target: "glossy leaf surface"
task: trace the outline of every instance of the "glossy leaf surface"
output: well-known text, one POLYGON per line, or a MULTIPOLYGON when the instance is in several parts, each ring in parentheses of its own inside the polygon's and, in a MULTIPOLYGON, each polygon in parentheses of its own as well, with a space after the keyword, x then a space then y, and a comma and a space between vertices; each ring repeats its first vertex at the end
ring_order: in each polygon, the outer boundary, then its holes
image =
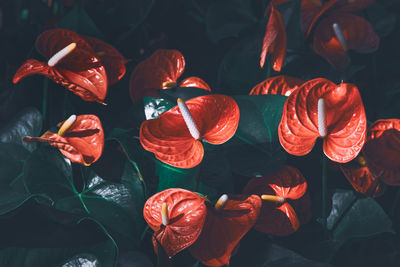
POLYGON ((258 217, 261 205, 261 198, 255 195, 248 196, 240 195, 229 195, 229 198, 224 207, 219 211, 217 211, 213 208, 207 208, 207 218, 199 238, 189 249, 191 254, 197 259, 207 266, 222 266, 228 264, 231 257, 232 252, 239 243, 240 239, 249 231, 256 221, 258 217))
POLYGON ((283 111, 282 119, 278 129, 280 143, 288 153, 299 156, 305 155, 311 151, 317 138, 320 137, 318 130, 318 110, 317 103, 320 98, 324 98, 326 107, 327 135, 324 139, 323 149, 326 156, 334 161, 342 163, 348 162, 356 157, 360 151, 365 141, 366 123, 366 117, 362 101, 360 95, 356 86, 344 83, 337 85, 323 78, 317 78, 305 83, 297 90, 292 93, 285 104, 283 111))
POLYGON ((177 188, 173 188, 165 190, 154 195, 146 201, 143 211, 143 216, 148 224, 155 232, 155 237, 162 246, 170 258, 177 253, 193 244, 199 236, 202 230, 206 216, 206 207, 204 202, 205 200, 193 192, 177 188), (166 226, 162 224, 161 208, 163 203, 167 204, 169 222, 166 226))

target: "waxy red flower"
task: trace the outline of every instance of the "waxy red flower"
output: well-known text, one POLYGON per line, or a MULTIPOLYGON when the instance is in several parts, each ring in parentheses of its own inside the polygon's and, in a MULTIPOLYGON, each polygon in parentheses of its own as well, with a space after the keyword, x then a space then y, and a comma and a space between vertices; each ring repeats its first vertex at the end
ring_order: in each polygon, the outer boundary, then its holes
POLYGON ((258 95, 275 94, 288 96, 301 85, 305 82, 300 79, 282 75, 280 76, 271 77, 258 84, 254 87, 253 88, 249 94, 250 95, 258 95))
POLYGON ((270 4, 267 9, 268 13, 270 10, 270 14, 264 37, 263 42, 262 48, 260 56, 260 64, 261 68, 264 66, 267 54, 271 54, 271 60, 272 68, 276 71, 280 71, 282 67, 284 60, 286 52, 286 43, 287 41, 285 25, 283 21, 282 17, 279 11, 275 8, 273 4, 270 4))
POLYGON ((341 170, 354 189, 358 192, 374 198, 379 196, 383 194, 385 189, 385 185, 380 181, 380 177, 375 177, 371 172, 369 168, 366 164, 366 162, 363 156, 358 156, 356 159, 348 163, 339 165, 341 170))
POLYGON ((198 260, 208 266, 223 266, 228 264, 232 253, 242 237, 248 232, 257 220, 261 206, 261 200, 259 196, 253 195, 249 196, 237 195, 223 195, 216 204, 215 207, 207 207, 207 217, 202 231, 196 242, 189 248, 191 254, 198 260))
POLYGON ((284 236, 289 235, 297 231, 301 224, 307 222, 311 217, 311 203, 308 194, 306 194, 307 184, 305 179, 299 170, 293 167, 287 166, 283 166, 277 171, 267 176, 251 179, 244 189, 244 194, 258 194, 263 200, 260 215, 254 227, 256 230, 273 235, 280 236, 284 236))
POLYGON ((159 118, 148 120, 143 122, 140 129, 140 142, 145 149, 155 154, 156 158, 163 162, 179 168, 191 168, 197 166, 202 160, 204 154, 204 150, 201 141, 203 139, 207 142, 213 144, 221 144, 229 140, 234 134, 238 126, 240 113, 237 103, 231 97, 223 95, 204 95, 186 101, 187 108, 181 107, 186 102, 178 101, 179 105, 161 114, 159 118))
POLYGON ((347 162, 355 158, 359 153, 362 148, 365 141, 366 125, 366 117, 362 101, 358 90, 356 86, 352 84, 344 83, 337 85, 326 79, 322 78, 316 78, 305 83, 292 93, 288 98, 284 106, 282 118, 278 129, 279 139, 282 146, 289 153, 298 156, 305 155, 311 151, 318 137, 323 138, 323 149, 326 156, 333 161, 341 163, 347 162))
POLYGON ((78 115, 80 116, 71 115, 69 119, 59 124, 61 126, 58 132, 56 133, 49 131, 45 132, 41 137, 32 137, 28 136, 24 137, 23 141, 28 142, 43 142, 55 147, 58 148, 63 155, 73 162, 88 166, 98 160, 102 153, 104 145, 104 134, 100 119, 94 115, 78 115))
POLYGON ((147 200, 144 206, 143 213, 144 218, 152 230, 154 230, 154 237, 158 240, 153 242, 156 249, 157 241, 161 244, 168 256, 171 257, 194 243, 201 233, 206 217, 206 212, 205 199, 190 191, 177 188, 173 188, 165 190, 154 195, 147 200))
POLYGON ((400 186, 400 119, 382 119, 374 122, 369 128, 367 132, 366 142, 363 151, 363 155, 369 168, 374 176, 377 177, 385 183, 391 185, 400 186))
POLYGON ((347 59, 346 50, 353 50, 363 53, 373 52, 379 47, 379 38, 374 31, 370 23, 364 19, 351 13, 361 10, 374 3, 374 0, 331 0, 323 4, 320 0, 302 0, 302 12, 303 28, 306 32, 306 38, 314 31, 313 42, 313 47, 316 53, 323 57, 332 65, 337 69, 341 69, 345 68, 347 59))
POLYGON ((178 84, 179 77, 183 74, 185 67, 185 60, 182 54, 177 50, 167 50, 164 49, 156 51, 148 58, 137 65, 131 75, 130 82, 130 95, 133 102, 137 102, 144 97, 149 96, 158 96, 157 89, 165 89, 179 86, 180 87, 196 87, 211 91, 211 90, 207 83, 198 77, 190 77, 185 79, 178 84))

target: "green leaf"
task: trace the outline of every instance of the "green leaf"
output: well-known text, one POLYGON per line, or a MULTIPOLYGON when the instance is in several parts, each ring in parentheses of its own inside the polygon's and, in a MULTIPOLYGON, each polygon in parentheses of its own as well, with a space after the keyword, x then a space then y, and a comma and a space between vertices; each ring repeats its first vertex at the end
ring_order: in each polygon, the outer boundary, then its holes
POLYGON ((22 182, 23 170, 25 161, 29 156, 30 152, 20 145, 11 143, 0 143, 0 215, 5 214, 17 208, 34 196, 26 192, 22 182))
POLYGON ((159 192, 169 188, 183 188, 189 190, 194 191, 196 186, 196 179, 199 168, 199 166, 193 167, 195 168, 185 169, 177 168, 170 165, 164 163, 156 159, 156 174, 159 178, 157 191, 159 192))
POLYGON ((208 8, 206 16, 206 28, 208 36, 212 42, 216 42, 229 37, 237 37, 244 31, 249 27, 258 22, 258 18, 252 8, 250 1, 236 0, 223 0, 221 1, 217 1, 208 8))
POLYGON ((286 26, 287 40, 287 48, 289 49, 302 51, 306 48, 302 30, 301 11, 301 0, 293 0, 295 1, 290 1, 279 6, 278 8, 282 15, 284 22, 286 26))
POLYGON ((334 194, 332 200, 332 209, 328 219, 328 228, 332 230, 333 240, 345 241, 351 238, 371 236, 379 233, 392 232, 392 223, 390 219, 378 203, 373 198, 358 198, 353 191, 337 190, 334 194))
POLYGON ((254 86, 268 77, 268 66, 265 66, 262 70, 259 64, 264 32, 265 30, 264 25, 259 25, 254 31, 241 40, 228 51, 222 61, 218 71, 218 87, 220 92, 228 94, 248 94, 254 86))
POLYGON ((78 192, 73 182, 71 166, 61 155, 57 150, 45 147, 34 152, 27 160, 24 177, 25 182, 28 189, 31 193, 44 194, 48 195, 55 202, 54 207, 59 210, 79 215, 83 218, 87 217, 92 218, 111 230, 112 235, 128 239, 133 245, 138 244, 140 235, 143 231, 144 223, 141 214, 143 206, 145 200, 143 186, 133 166, 126 160, 120 183, 110 182, 103 179, 96 174, 89 168, 85 168, 82 172, 84 180, 84 186, 81 192, 78 192))
POLYGON ((34 150, 36 146, 35 144, 28 144, 23 142, 22 138, 26 136, 39 136, 42 128, 42 117, 40 113, 35 107, 29 107, 24 109, 8 122, 9 123, 0 129, 0 142, 9 143, 17 143, 22 145, 30 151, 34 150))
POLYGON ((144 104, 144 112, 147 120, 150 119, 154 119, 159 117, 159 115, 177 105, 174 103, 162 98, 149 97, 145 97, 143 100, 144 104))
POLYGON ((11 247, 0 250, 0 266, 34 267, 34 266, 49 267, 59 266, 66 267, 78 267, 91 266, 95 267, 100 266, 113 266, 116 258, 116 249, 111 241, 101 243, 87 247, 82 247, 78 246, 74 248, 37 248, 15 247, 11 247))
POLYGON ((68 29, 76 32, 83 35, 87 35, 96 37, 101 38, 103 35, 99 30, 96 25, 87 13, 83 5, 79 4, 75 4, 75 6, 59 21, 58 27, 68 29))
POLYGON ((383 4, 377 3, 375 3, 365 10, 367 14, 368 20, 371 24, 373 27, 375 32, 381 37, 388 36, 394 29, 396 25, 396 20, 397 22, 396 16, 382 5, 383 4))

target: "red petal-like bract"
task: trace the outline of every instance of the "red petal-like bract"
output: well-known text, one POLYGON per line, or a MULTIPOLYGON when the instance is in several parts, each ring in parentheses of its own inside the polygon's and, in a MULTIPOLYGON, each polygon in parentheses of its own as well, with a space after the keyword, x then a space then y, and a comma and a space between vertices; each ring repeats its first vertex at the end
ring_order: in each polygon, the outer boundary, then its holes
POLYGON ((44 133, 41 137, 25 137, 25 142, 36 141, 48 143, 52 146, 58 148, 63 155, 73 162, 88 166, 98 160, 102 154, 104 143, 104 134, 100 119, 94 115, 79 115, 73 123, 63 135, 61 136, 56 133, 48 131, 44 133))
POLYGON ((282 146, 288 153, 299 156, 305 155, 311 151, 317 138, 320 137, 318 130, 318 101, 321 97, 325 100, 326 112, 327 136, 324 138, 323 149, 326 156, 333 161, 341 163, 345 163, 355 158, 359 153, 365 141, 366 125, 366 117, 362 101, 357 87, 351 84, 343 83, 337 85, 326 79, 322 78, 316 78, 305 83, 292 93, 288 98, 284 106, 282 118, 278 129, 279 139, 282 146))
POLYGON ((374 31, 370 23, 361 17, 351 14, 343 13, 345 14, 332 15, 325 19, 321 20, 316 29, 314 35, 314 40, 313 45, 315 52, 323 57, 332 65, 337 69, 341 69, 345 68, 347 59, 346 52, 339 41, 334 32, 332 24, 336 23, 338 24, 346 40, 347 49, 363 53, 372 52, 378 49, 379 45, 379 38, 374 31))
POLYGON ((260 64, 261 68, 263 67, 268 53, 271 54, 271 60, 272 68, 276 71, 280 71, 282 67, 284 60, 286 52, 286 43, 287 41, 285 25, 283 21, 282 17, 279 11, 272 6, 271 11, 263 41, 262 49, 260 57, 260 64))
POLYGON ((258 95, 275 94, 288 96, 301 85, 305 82, 300 79, 282 75, 280 76, 271 77, 258 84, 253 88, 249 94, 250 95, 258 95))
POLYGON ((265 177, 255 178, 251 179, 244 189, 244 194, 271 195, 281 197, 286 200, 283 204, 267 200, 263 200, 259 218, 254 227, 258 231, 278 236, 284 236, 292 234, 299 228, 301 223, 307 222, 311 217, 310 199, 306 193, 307 184, 305 179, 298 169, 288 166, 284 166, 277 171, 265 177), (301 211, 298 217, 296 211, 301 211))
POLYGON ((190 191, 177 188, 174 188, 165 190, 154 195, 147 200, 144 206, 143 213, 144 218, 150 227, 155 232, 154 235, 157 240, 162 246, 169 257, 173 256, 182 250, 193 244, 197 239, 202 231, 206 216, 206 212, 205 199, 190 191), (165 227, 162 223, 161 209, 164 202, 167 204, 169 222, 165 227))
POLYGON ((376 179, 367 166, 360 166, 358 163, 349 163, 340 165, 340 168, 344 175, 356 191, 363 194, 374 198, 379 196, 384 193, 384 184, 380 181, 378 176, 376 179))
MULTIPOLYGON (((143 122, 140 129, 140 142, 145 149, 155 154, 156 158, 163 162, 179 168, 191 168, 197 166, 202 160, 204 153, 203 147, 200 141, 193 138, 190 133, 186 125, 178 106, 170 110, 161 114, 159 118, 148 120, 143 122)), ((229 140, 234 134, 238 126, 240 113, 237 103, 231 97, 223 95, 204 95, 188 100, 186 103, 195 121, 201 135, 201 138, 212 144, 221 144, 229 140)))
POLYGON ((125 65, 127 62, 126 58, 122 55, 119 51, 109 44, 99 39, 92 37, 85 36, 84 38, 93 49, 94 51, 100 59, 106 70, 109 84, 111 85, 117 82, 122 79, 126 72, 126 68, 125 65))
POLYGON ((38 74, 44 75, 55 82, 65 87, 86 101, 94 101, 102 103, 106 96, 108 84, 106 72, 99 59, 88 43, 80 36, 74 32, 63 29, 54 29, 43 32, 36 40, 36 48, 42 55, 49 59, 56 53, 68 45, 74 42, 77 44, 76 48, 53 67, 48 66, 47 63, 40 62, 32 59, 27 60, 18 70, 13 79, 14 84, 18 82, 23 78, 29 75, 38 74))
POLYGON ((202 232, 197 240, 189 249, 191 254, 198 260, 208 266, 223 266, 228 264, 232 253, 234 249, 238 244, 240 240, 252 227, 258 218, 261 205, 261 200, 259 196, 253 195, 249 196, 235 195, 228 195, 229 198, 225 205, 221 210, 217 211, 213 208, 207 208, 207 217, 202 232))
POLYGON ((207 91, 211 91, 211 89, 207 83, 203 80, 201 78, 195 77, 191 77, 184 79, 179 85, 179 87, 195 87, 207 90, 207 91))
POLYGON ((383 119, 375 122, 371 125, 367 132, 366 142, 363 150, 363 154, 366 160, 367 164, 374 176, 378 178, 387 184, 396 186, 400 185, 400 119, 383 119))

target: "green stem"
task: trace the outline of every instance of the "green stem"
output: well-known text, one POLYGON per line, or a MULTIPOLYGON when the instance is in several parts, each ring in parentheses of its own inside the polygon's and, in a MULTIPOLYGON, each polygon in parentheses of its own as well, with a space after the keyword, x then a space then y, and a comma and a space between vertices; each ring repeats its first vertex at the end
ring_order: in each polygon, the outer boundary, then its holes
POLYGON ((322 151, 322 223, 324 230, 327 230, 327 219, 328 215, 327 214, 327 196, 328 192, 327 181, 327 158, 322 151))
POLYGON ((42 117, 43 125, 46 119, 47 106, 48 90, 48 80, 45 76, 44 78, 43 89, 42 106, 42 117))
POLYGON ((90 212, 87 207, 85 203, 82 198, 81 194, 78 194, 79 199, 82 205, 87 213, 90 214, 90 212))

